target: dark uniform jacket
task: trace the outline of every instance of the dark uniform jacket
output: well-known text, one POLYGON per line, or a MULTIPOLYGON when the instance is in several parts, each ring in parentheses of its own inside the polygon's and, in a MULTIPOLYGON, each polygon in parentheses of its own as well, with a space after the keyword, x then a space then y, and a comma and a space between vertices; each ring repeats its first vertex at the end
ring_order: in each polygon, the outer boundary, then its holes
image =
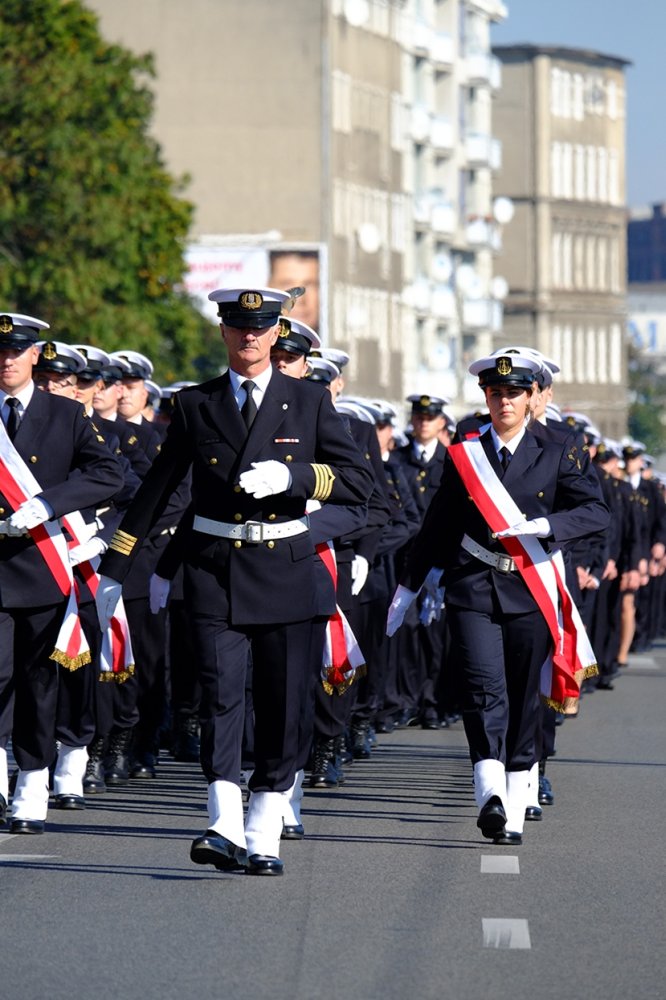
MULTIPOLYGON (((13 442, 16 449, 32 471, 41 488, 37 496, 51 506, 55 518, 86 507, 101 506, 123 487, 124 479, 119 463, 84 412, 82 405, 69 399, 36 390, 26 409, 13 442)), ((23 536, 16 538, 3 536, 0 545, 0 607, 39 607, 58 603, 63 599, 61 591, 31 537, 23 536)), ((5 496, 0 492, 0 518, 8 518, 14 509, 5 496)))
MULTIPOLYGON (((101 563, 100 571, 122 582, 141 542, 161 515, 171 494, 192 468, 192 514, 229 524, 260 521, 271 525, 304 517, 306 499, 346 504, 365 504, 372 490, 372 476, 323 387, 273 372, 249 435, 234 397, 228 374, 178 393, 168 434, 160 452, 101 563), (259 500, 244 492, 239 485, 240 474, 251 469, 251 463, 270 460, 286 463, 293 477, 289 491, 259 500)), ((213 575, 218 585, 216 610, 236 625, 286 623, 313 618, 317 608, 314 580, 314 547, 310 532, 257 544, 217 537, 191 529, 185 550, 186 570, 193 600, 204 601, 211 597, 205 577, 213 575)))
MULTIPOLYGON (((406 573, 402 582, 411 589, 418 590, 430 568, 435 566, 443 568, 447 603, 482 611, 501 611, 505 613, 523 613, 534 609, 534 601, 519 573, 499 571, 475 558, 460 546, 465 534, 488 550, 506 553, 501 541, 493 539, 486 523, 459 476, 451 458, 447 456, 441 486, 427 513, 423 526, 410 553, 406 573)), ((566 442, 557 442, 535 435, 528 430, 515 451, 502 482, 527 520, 547 516, 551 527, 551 536, 556 545, 604 528, 610 521, 598 484, 583 474, 572 459, 566 442)), ((479 439, 495 471, 501 476, 501 467, 490 432, 486 431, 479 439)))

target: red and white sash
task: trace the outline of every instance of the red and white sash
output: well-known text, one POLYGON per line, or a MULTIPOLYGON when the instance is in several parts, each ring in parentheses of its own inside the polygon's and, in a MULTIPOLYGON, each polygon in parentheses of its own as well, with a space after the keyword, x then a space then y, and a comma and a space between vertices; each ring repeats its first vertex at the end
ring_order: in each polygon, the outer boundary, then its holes
MULTIPOLYGON (((134 673, 134 664, 129 627, 121 595, 118 602, 109 626, 103 633, 100 654, 100 680, 122 683, 134 673)), ((83 519, 79 511, 64 515, 61 521, 73 539, 68 548, 84 543, 92 536, 90 528, 83 519)), ((78 567, 94 599, 99 585, 99 577, 97 570, 101 558, 96 555, 93 559, 79 563, 78 567)))
MULTIPOLYGON (((356 638, 343 612, 336 604, 336 610, 327 623, 321 674, 322 684, 326 693, 331 694, 335 691, 341 695, 357 679, 365 674, 366 664, 356 638)), ((315 545, 316 551, 330 574, 335 588, 337 589, 337 566, 333 544, 329 541, 315 545)))
MULTIPOLYGON (((66 601, 66 610, 54 650, 50 657, 65 668, 73 670, 91 661, 90 650, 80 623, 72 571, 68 556, 67 546, 59 521, 50 521, 33 528, 29 532, 66 601)), ((8 437, 4 424, 0 419, 0 487, 15 511, 23 503, 42 492, 40 485, 8 437)))
MULTIPOLYGON (((552 653, 542 667, 540 685, 542 698, 550 705, 560 711, 566 711, 579 696, 581 680, 598 672, 595 657, 577 608, 566 586, 562 552, 546 553, 535 536, 501 538, 502 544, 515 562, 517 569, 536 601, 548 625, 553 643, 552 653)), ((448 451, 467 490, 492 532, 499 532, 523 520, 523 515, 495 472, 478 438, 450 446, 448 451)))

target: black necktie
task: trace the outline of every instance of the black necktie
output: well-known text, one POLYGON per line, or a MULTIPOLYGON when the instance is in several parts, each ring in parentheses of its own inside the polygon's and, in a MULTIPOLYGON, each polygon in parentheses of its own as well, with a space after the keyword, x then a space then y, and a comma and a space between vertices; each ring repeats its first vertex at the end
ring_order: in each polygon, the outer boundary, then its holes
POLYGON ((6 404, 9 408, 9 412, 6 427, 9 438, 13 441, 20 424, 19 411, 18 412, 19 400, 14 397, 7 397, 5 401, 6 404))
POLYGON ((505 445, 500 450, 500 457, 502 468, 502 479, 510 463, 511 459, 511 454, 509 450, 505 445))
POLYGON ((241 409, 241 414, 249 431, 257 415, 258 409, 252 394, 257 385, 251 380, 245 380, 242 385, 246 392, 246 399, 241 409))

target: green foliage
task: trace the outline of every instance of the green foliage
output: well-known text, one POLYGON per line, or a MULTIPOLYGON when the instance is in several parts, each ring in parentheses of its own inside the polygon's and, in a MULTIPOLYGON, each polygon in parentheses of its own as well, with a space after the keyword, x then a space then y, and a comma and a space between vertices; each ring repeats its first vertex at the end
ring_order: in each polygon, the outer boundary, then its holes
POLYGON ((53 339, 94 344, 108 350, 128 348, 147 354, 155 362, 157 379, 164 382, 215 375, 223 358, 218 331, 202 318, 182 290, 183 250, 194 207, 180 196, 187 179, 174 180, 164 167, 158 145, 148 132, 153 106, 149 82, 154 73, 151 56, 138 56, 101 38, 97 17, 76 0, 1 0, 0 15, 0 308, 37 315, 51 323, 53 339))
POLYGON ((628 428, 631 437, 644 443, 649 453, 659 455, 666 452, 666 425, 663 418, 666 413, 666 380, 664 371, 649 358, 630 344, 629 353, 629 383, 631 404, 629 409, 628 428))

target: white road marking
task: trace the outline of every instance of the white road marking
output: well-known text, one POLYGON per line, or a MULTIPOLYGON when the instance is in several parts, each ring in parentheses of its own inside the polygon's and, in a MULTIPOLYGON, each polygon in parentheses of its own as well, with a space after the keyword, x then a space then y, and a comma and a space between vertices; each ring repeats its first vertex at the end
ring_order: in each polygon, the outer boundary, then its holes
POLYGON ((6 855, 0 854, 0 864, 16 862, 23 862, 37 860, 46 860, 57 859, 61 856, 56 855, 42 854, 16 854, 6 855))
POLYGON ((512 855, 481 855, 481 863, 480 870, 482 874, 488 873, 497 874, 520 874, 519 861, 518 856, 512 855))
POLYGON ((531 949, 528 921, 524 919, 490 918, 482 918, 483 932, 483 946, 488 948, 505 949, 531 949))

